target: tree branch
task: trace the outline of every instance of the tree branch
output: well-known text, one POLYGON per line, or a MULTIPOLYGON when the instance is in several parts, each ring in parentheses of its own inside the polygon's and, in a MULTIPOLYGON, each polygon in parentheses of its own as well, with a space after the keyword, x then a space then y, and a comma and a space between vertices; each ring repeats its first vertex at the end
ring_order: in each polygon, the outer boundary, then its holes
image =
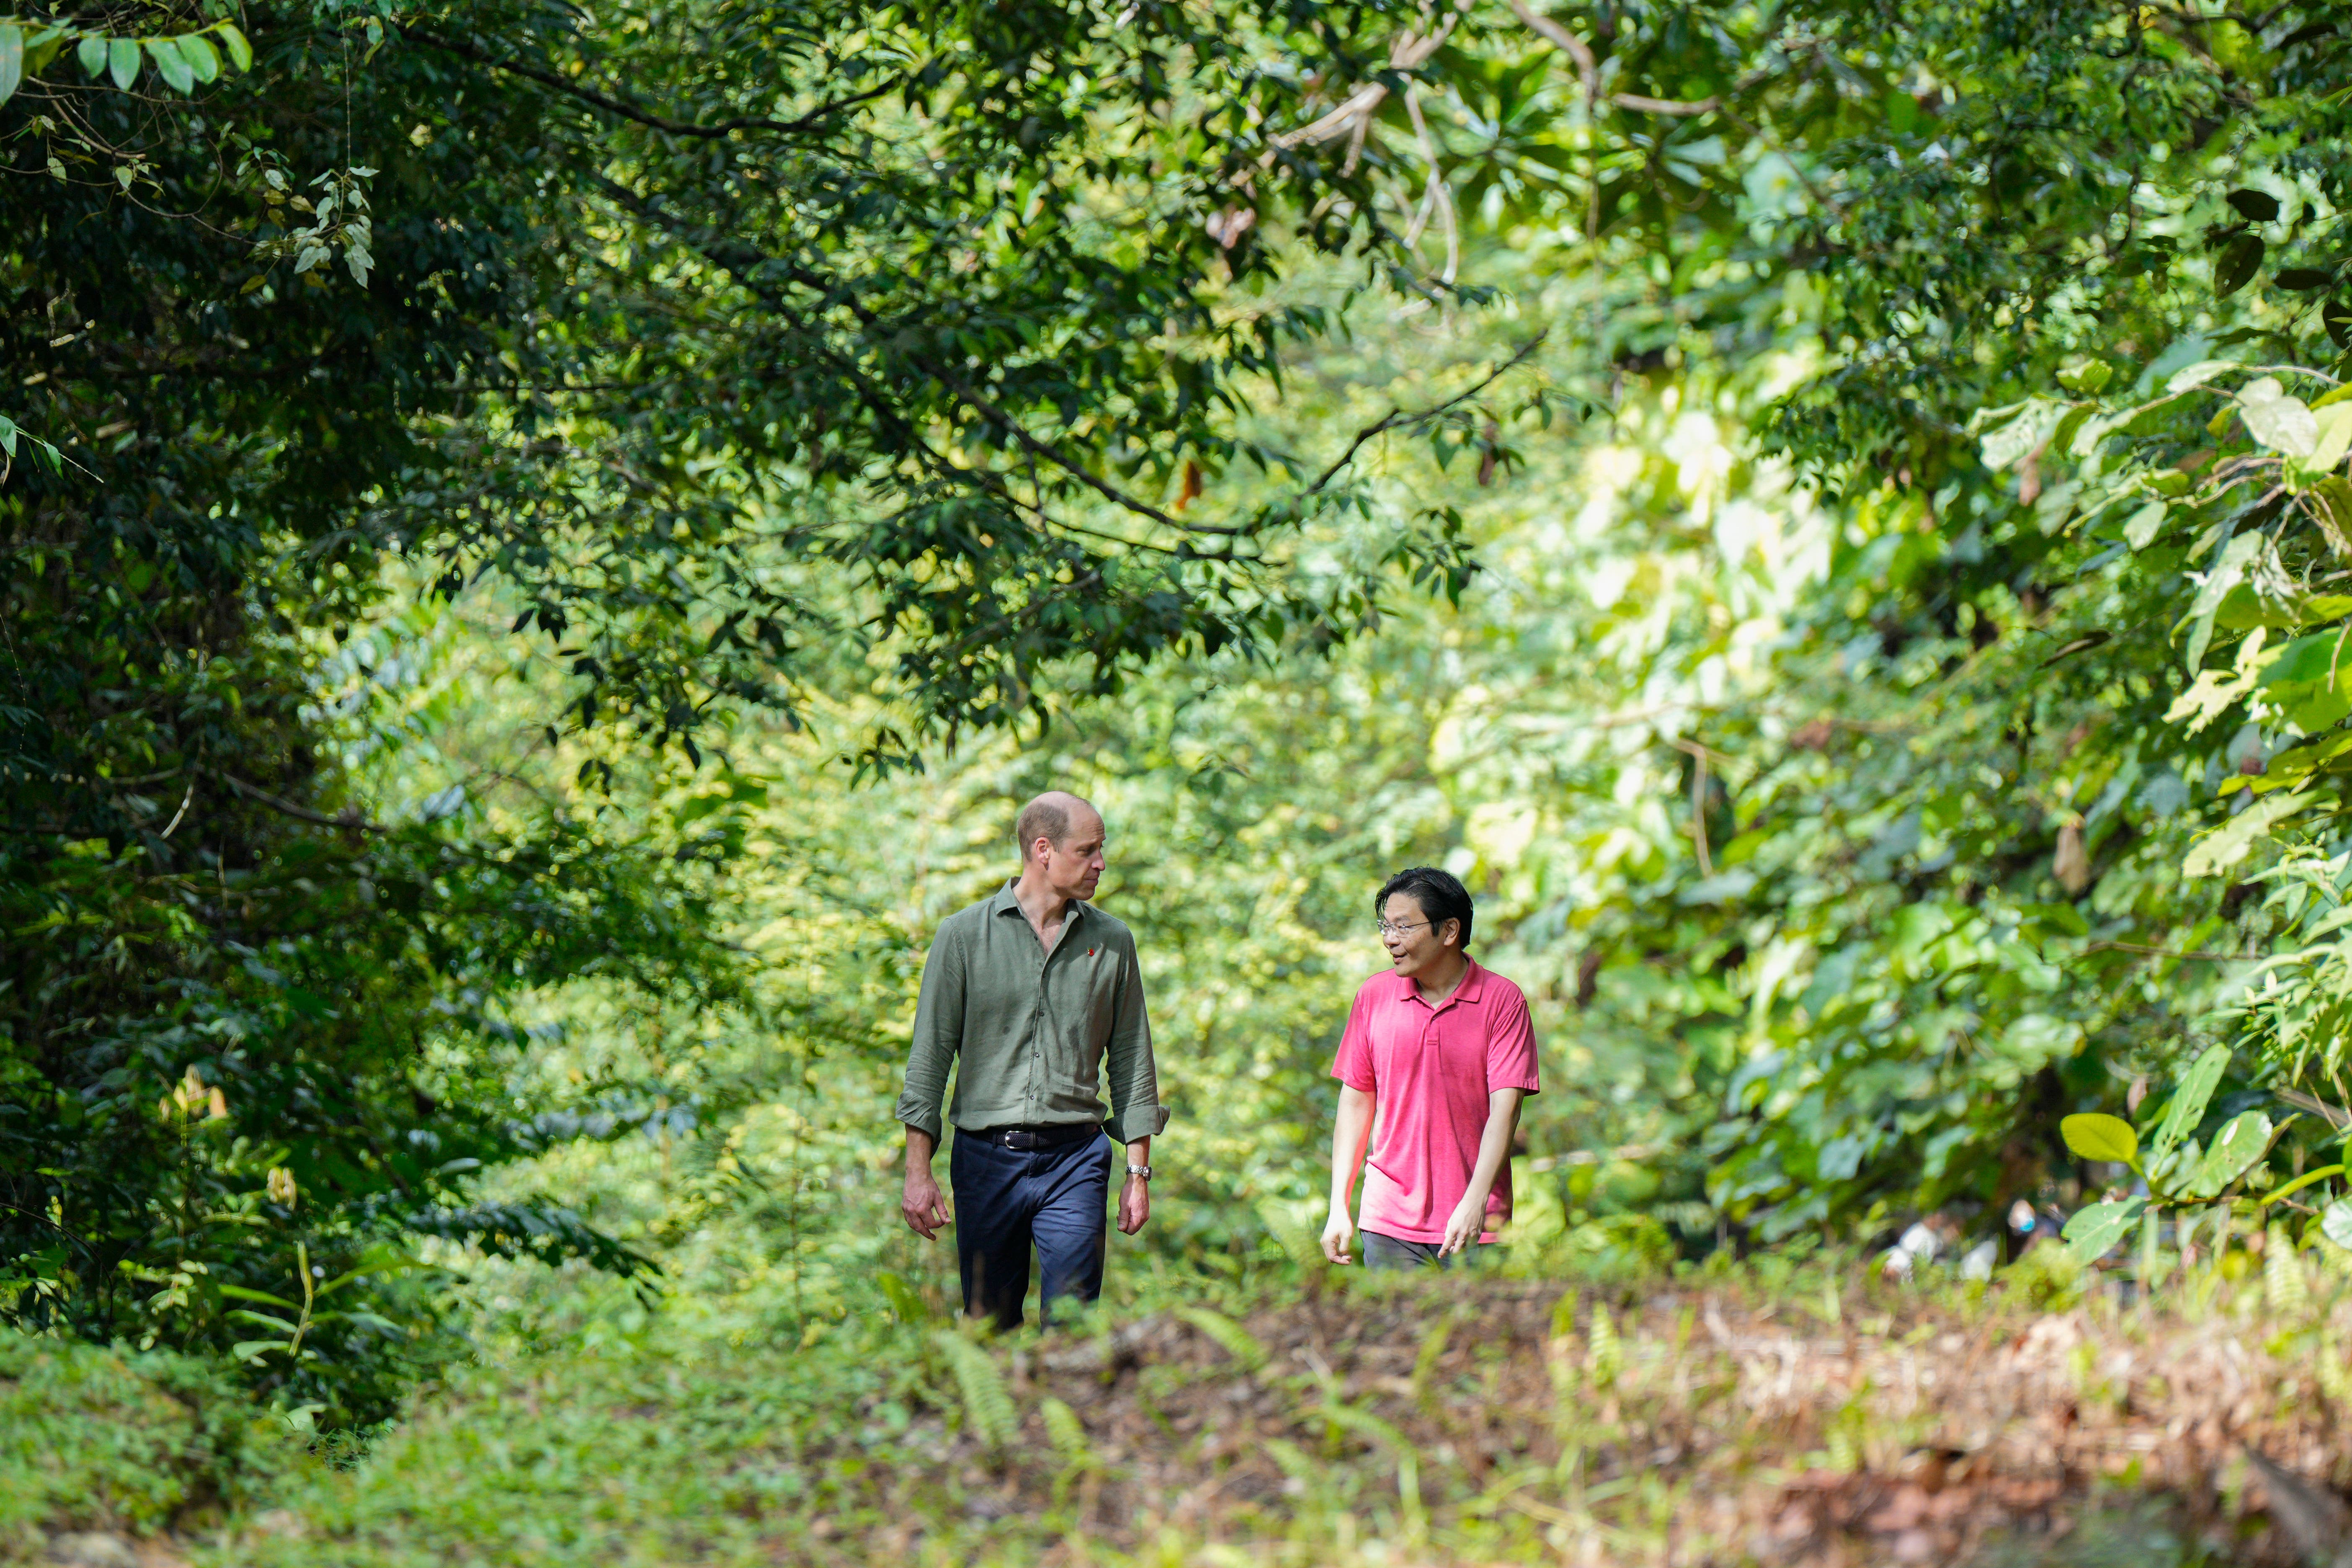
POLYGON ((392 833, 392 828, 366 820, 356 806, 349 807, 341 815, 331 816, 289 802, 217 769, 211 769, 214 774, 244 796, 294 818, 320 826, 356 830, 383 835, 392 833))
MULTIPOLYGON (((1598 60, 1590 46, 1569 27, 1535 11, 1528 0, 1510 0, 1510 8, 1522 23, 1570 55, 1578 68, 1589 106, 1601 101, 1598 60)), ((1631 93, 1612 93, 1605 100, 1617 107, 1633 110, 1674 116, 1693 116, 1712 111, 1721 107, 1721 99, 1713 97, 1701 100, 1662 100, 1631 93)))
MULTIPOLYGON (((1275 147, 1286 150, 1305 143, 1320 143, 1346 133, 1351 136, 1349 151, 1344 167, 1349 174, 1354 171, 1373 117, 1391 93, 1390 86, 1378 80, 1361 85, 1340 104, 1309 124, 1272 138, 1275 147)), ((1388 64, 1391 73, 1416 70, 1443 46, 1467 9, 1467 0, 1455 0, 1454 10, 1428 34, 1402 30, 1391 43, 1388 64)))
POLYGON ((1411 413, 1395 409, 1380 420, 1360 428, 1347 447, 1307 489, 1306 494, 1317 494, 1352 460, 1363 445, 1388 430, 1434 418, 1472 399, 1502 376, 1526 361, 1548 339, 1549 328, 1536 335, 1468 389, 1430 408, 1411 413))
POLYGON ((825 102, 795 119, 784 121, 750 115, 706 124, 670 119, 623 99, 567 79, 552 72, 513 60, 499 58, 466 44, 415 28, 403 30, 412 40, 440 48, 488 68, 529 79, 613 115, 668 134, 701 138, 719 138, 740 131, 759 131, 782 134, 797 134, 812 129, 832 116, 887 94, 908 79, 904 74, 866 90, 825 102))

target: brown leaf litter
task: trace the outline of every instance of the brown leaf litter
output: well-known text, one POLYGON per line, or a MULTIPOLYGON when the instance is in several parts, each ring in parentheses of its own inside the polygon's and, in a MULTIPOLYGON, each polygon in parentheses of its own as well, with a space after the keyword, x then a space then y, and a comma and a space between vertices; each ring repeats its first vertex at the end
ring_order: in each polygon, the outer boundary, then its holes
POLYGON ((1214 1321, 1158 1315, 1102 1336, 1012 1353, 1011 1384, 1023 1414, 1019 1439, 991 1458, 969 1436, 950 1455, 989 1516, 1062 1512, 1067 1555, 1174 1539, 1314 1561, 1318 1533, 1403 1540, 1415 1561, 1552 1561, 1611 1564, 1946 1563, 1969 1555, 1994 1532, 2059 1534, 2118 1494, 2156 1493, 2187 1530, 2241 1563, 2284 1563, 2343 1548, 2352 1517, 2334 1492, 2352 1479, 2339 1409, 2341 1341, 2323 1313, 2285 1324, 2263 1310, 2258 1293, 2219 1285, 2204 1310, 2135 1310, 2103 1300, 2059 1312, 1865 1281, 1815 1303, 1724 1288, 1623 1291, 1451 1279, 1391 1293, 1325 1293, 1248 1318, 1244 1341, 1214 1321), (1057 1455, 1042 1407, 1048 1395, 1068 1405, 1086 1428, 1085 1457, 1057 1455))

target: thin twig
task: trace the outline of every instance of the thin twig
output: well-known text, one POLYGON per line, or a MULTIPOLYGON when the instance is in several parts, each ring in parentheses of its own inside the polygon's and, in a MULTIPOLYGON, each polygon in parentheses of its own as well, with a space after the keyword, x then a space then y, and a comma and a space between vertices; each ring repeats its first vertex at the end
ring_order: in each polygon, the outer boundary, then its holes
MULTIPOLYGON (((1304 127, 1272 138, 1274 147, 1284 150, 1332 140, 1344 133, 1351 138, 1343 174, 1353 174, 1373 118, 1391 90, 1384 82, 1373 81, 1359 88, 1337 107, 1304 127)), ((1454 11, 1429 34, 1402 31, 1391 43, 1387 66, 1392 74, 1417 69, 1443 46, 1468 7, 1468 0, 1455 0, 1454 11)))
POLYGON ((2082 951, 2086 953, 2111 951, 2152 956, 2161 956, 2197 961, 2214 962, 2248 962, 2260 958, 2260 954, 2233 954, 2212 952, 2200 950, 2173 950, 2143 944, 2105 940, 2090 943, 2082 951))
POLYGON ((271 794, 224 772, 214 770, 216 775, 244 796, 297 819, 325 826, 359 830, 381 835, 392 833, 392 828, 365 820, 355 807, 349 807, 341 816, 331 816, 305 807, 271 794))
POLYGON ((1705 810, 1709 761, 1715 754, 1704 743, 1671 737, 1667 743, 1695 759, 1691 789, 1691 832, 1702 877, 1712 877, 1714 873, 1705 822, 1705 810))
POLYGON ((174 815, 161 835, 160 838, 167 841, 185 816, 193 799, 194 782, 192 776, 188 784, 183 800, 174 815))
POLYGON ((621 118, 669 134, 702 138, 719 138, 741 131, 759 131, 782 134, 797 134, 812 129, 833 116, 885 95, 911 79, 902 75, 871 89, 826 102, 791 121, 748 115, 707 124, 675 120, 522 62, 497 58, 465 44, 416 28, 404 30, 413 40, 440 48, 489 68, 531 79, 621 118))
POLYGON ((1348 446, 1307 488, 1307 494, 1318 493, 1352 459, 1364 444, 1386 431, 1435 418, 1477 395, 1499 378, 1526 361, 1549 337, 1548 328, 1534 336, 1467 390, 1433 407, 1409 414, 1402 410, 1393 410, 1381 419, 1360 428, 1348 446))
POLYGON ((1459 229, 1449 189, 1444 178, 1435 142, 1428 128, 1416 88, 1409 88, 1405 97, 1409 116, 1428 164, 1427 188, 1428 199, 1434 204, 1444 226, 1447 260, 1441 280, 1451 286, 1457 277, 1460 257, 1459 229))

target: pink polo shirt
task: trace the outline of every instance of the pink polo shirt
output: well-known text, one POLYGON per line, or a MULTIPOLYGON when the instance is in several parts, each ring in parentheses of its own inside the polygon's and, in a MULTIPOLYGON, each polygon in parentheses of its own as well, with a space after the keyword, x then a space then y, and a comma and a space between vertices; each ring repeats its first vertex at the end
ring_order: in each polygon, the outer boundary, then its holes
MULTIPOLYGON (((1473 963, 1456 991, 1434 1010, 1421 998, 1413 981, 1389 971, 1367 980, 1357 994, 1331 1071, 1342 1083, 1377 1097, 1377 1124, 1369 1147, 1360 1227, 1403 1240, 1442 1242, 1447 1220, 1467 1189, 1495 1090, 1513 1087, 1532 1094, 1539 1090, 1536 1048, 1526 1000, 1516 984, 1473 963)), ((1490 1225, 1507 1221, 1512 1205, 1507 1162, 1486 1201, 1490 1225)))

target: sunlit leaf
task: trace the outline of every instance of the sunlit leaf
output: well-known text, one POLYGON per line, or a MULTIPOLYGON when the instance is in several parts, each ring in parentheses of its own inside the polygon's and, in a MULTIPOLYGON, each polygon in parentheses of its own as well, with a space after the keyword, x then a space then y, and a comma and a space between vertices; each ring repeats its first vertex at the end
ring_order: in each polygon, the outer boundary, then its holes
POLYGON ((216 79, 220 68, 219 57, 212 43, 202 35, 184 35, 173 40, 197 82, 210 83, 216 79))
POLYGON ((2296 458, 2307 457, 2318 441, 2318 426, 2311 409, 2300 400, 2287 394, 2276 377, 2263 376, 2248 384, 2239 395, 2239 406, 2250 434, 2263 445, 2296 458))
POLYGON ((2076 1113, 2062 1119, 2060 1125, 2061 1136, 2070 1151, 2085 1159, 2136 1165, 2139 1148, 2137 1133, 2130 1124, 2115 1116, 2098 1113, 2076 1113))
POLYGON ((2235 362, 2215 359, 2198 361, 2175 372, 2167 379, 2166 392, 2177 394, 2204 384, 2221 374, 2242 368, 2235 362))
POLYGON ((2209 1047, 2184 1073, 2152 1136, 2154 1147, 2168 1150, 2196 1130, 2232 1055, 2228 1045, 2218 1044, 2209 1047))

